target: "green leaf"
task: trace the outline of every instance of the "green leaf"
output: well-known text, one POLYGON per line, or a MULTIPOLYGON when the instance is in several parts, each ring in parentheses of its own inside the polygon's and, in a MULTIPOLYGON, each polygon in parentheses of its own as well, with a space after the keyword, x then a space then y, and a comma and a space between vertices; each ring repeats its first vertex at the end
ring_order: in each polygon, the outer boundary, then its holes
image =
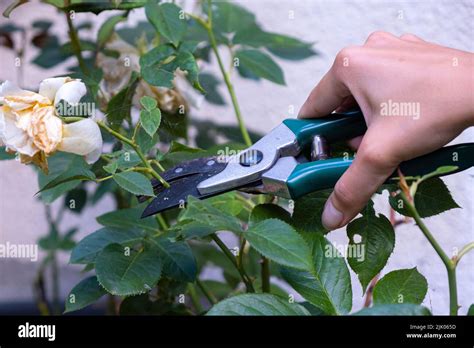
POLYGON ((363 216, 352 221, 347 227, 347 235, 350 241, 347 258, 349 265, 358 276, 364 292, 372 278, 382 270, 394 248, 395 242, 395 236, 393 227, 388 219, 382 214, 376 215, 372 207, 373 203, 371 201, 363 212, 363 216))
POLYGON ((123 173, 114 174, 113 178, 118 185, 124 189, 136 195, 154 196, 153 188, 148 178, 142 174, 134 172, 121 172, 123 173))
POLYGON ((150 111, 156 108, 157 106, 157 100, 151 97, 147 96, 143 96, 140 100, 140 104, 147 110, 150 111))
POLYGON ((310 315, 306 309, 297 303, 290 303, 286 300, 277 296, 266 294, 245 294, 241 295, 235 296, 220 302, 211 308, 207 315, 226 316, 244 315, 249 316, 291 316, 310 315))
POLYGON ((201 224, 207 225, 214 229, 214 231, 232 231, 238 233, 242 232, 242 227, 240 221, 235 217, 225 213, 207 202, 203 201, 189 195, 187 202, 188 203, 186 208, 182 213, 179 220, 183 222, 187 220, 198 222, 201 224))
POLYGON ((64 202, 64 206, 72 212, 79 214, 81 213, 87 202, 87 191, 83 188, 78 188, 70 191, 66 194, 64 202))
POLYGON ((250 245, 263 255, 275 262, 281 265, 304 270, 311 269, 312 265, 310 249, 302 237, 288 224, 278 219, 267 219, 253 225, 246 231, 244 235, 250 245))
POLYGON ((175 60, 171 62, 171 66, 175 71, 177 67, 178 68, 183 71, 187 72, 186 76, 188 80, 193 86, 195 88, 201 92, 205 93, 205 91, 200 84, 199 79, 199 68, 195 59, 192 53, 188 51, 180 51, 177 55, 175 60))
POLYGON ((249 226, 251 226, 267 219, 273 219, 271 218, 279 219, 289 224, 291 223, 291 216, 289 212, 283 208, 277 205, 273 204, 260 204, 256 206, 252 210, 249 221, 249 226))
POLYGON ((7 153, 6 151, 6 147, 4 146, 0 146, 0 160, 10 160, 15 159, 15 155, 10 153, 7 153))
POLYGON ((150 137, 153 137, 158 129, 160 125, 161 121, 161 113, 159 109, 155 108, 156 109, 148 110, 141 110, 140 113, 140 119, 143 129, 147 132, 150 137))
POLYGON ((120 244, 124 246, 132 246, 140 242, 144 238, 145 234, 143 231, 136 228, 131 228, 125 229, 106 227, 107 228, 102 228, 88 235, 79 242, 74 248, 71 253, 70 260, 70 264, 83 264, 94 263, 97 256, 108 244, 120 244))
POLYGON ((285 85, 284 75, 281 69, 273 60, 270 56, 264 53, 257 50, 247 49, 249 50, 242 49, 237 51, 235 56, 239 61, 239 65, 243 67, 250 72, 255 75, 281 85, 285 85))
POLYGON ((78 12, 91 12, 97 14, 103 11, 112 10, 130 10, 136 8, 143 7, 147 2, 147 0, 135 0, 105 1, 96 1, 74 0, 67 2, 60 0, 45 0, 45 2, 49 3, 61 9, 66 13, 71 11, 78 12))
POLYGON ((106 43, 112 35, 114 33, 116 24, 126 19, 127 18, 122 15, 116 15, 118 16, 113 16, 107 19, 102 25, 99 29, 97 37, 97 44, 98 48, 102 48, 106 43))
POLYGON ((459 169, 459 167, 455 166, 440 166, 442 167, 438 167, 435 171, 425 175, 419 179, 421 180, 419 181, 424 181, 433 177, 438 176, 445 175, 453 172, 459 169))
POLYGON ((146 230, 150 232, 154 232, 158 229, 158 225, 156 220, 154 217, 150 217, 142 219, 141 215, 145 206, 146 205, 140 205, 133 208, 115 210, 97 217, 97 222, 104 226, 110 227, 123 228, 130 228, 128 229, 138 228, 146 230))
POLYGON ((39 192, 42 192, 56 187, 62 184, 67 183, 72 181, 95 180, 95 174, 89 170, 88 166, 82 157, 77 155, 68 159, 68 163, 64 169, 59 175, 55 176, 51 173, 52 179, 46 182, 41 188, 39 192))
POLYGON ((103 166, 103 168, 107 173, 111 174, 115 174, 118 168, 118 163, 119 162, 115 161, 103 166))
POLYGON ((125 87, 111 99, 107 107, 106 113, 108 122, 112 128, 116 129, 122 124, 124 120, 130 121, 130 110, 132 105, 132 101, 134 93, 139 81, 138 73, 132 72, 130 79, 126 87, 125 87))
MULTIPOLYGON (((255 23, 255 15, 238 5, 228 2, 213 2, 211 6, 212 6, 212 15, 213 27, 219 32, 227 33, 231 33, 239 30, 255 23)), ((207 3, 204 10, 204 13, 207 13, 207 3)))
POLYGON ((148 2, 145 8, 145 12, 148 19, 156 29, 158 33, 173 43, 176 48, 185 35, 187 26, 185 16, 184 18, 184 13, 181 8, 171 3, 166 3, 159 5, 153 2, 148 2))
POLYGON ((421 218, 436 215, 454 208, 459 208, 459 206, 453 199, 447 187, 440 178, 431 178, 420 183, 415 195, 415 206, 421 218))
POLYGON ((346 314, 351 310, 352 304, 352 293, 350 275, 343 257, 331 243, 322 235, 318 233, 307 234, 307 240, 310 245, 312 258, 312 267, 308 270, 296 270, 282 267, 280 271, 283 278, 300 294, 313 305, 329 315, 334 314, 346 314))
POLYGON ((71 291, 67 297, 65 305, 65 309, 64 313, 76 311, 85 307, 95 302, 104 295, 106 294, 105 288, 101 287, 97 280, 97 276, 92 276, 82 280, 71 291))
POLYGON ((173 47, 169 45, 161 45, 151 50, 141 57, 140 58, 141 75, 142 75, 145 81, 152 85, 170 88, 174 88, 172 82, 174 78, 174 67, 170 63, 170 59, 175 59, 174 55, 175 51, 173 47))
POLYGON ((296 200, 294 204, 294 209, 292 219, 292 226, 298 231, 302 233, 318 233, 325 234, 329 232, 322 226, 321 218, 324 206, 332 191, 333 190, 322 190, 324 191, 315 192, 302 197, 302 198, 296 200))
POLYGON ((403 269, 390 272, 377 282, 373 294, 373 300, 374 304, 389 304, 404 303, 421 304, 426 295, 428 287, 427 281, 423 275, 421 275, 416 268, 409 269, 403 269))
POLYGON ((95 267, 98 281, 108 292, 114 295, 125 296, 135 295, 147 292, 153 288, 160 278, 162 269, 162 261, 158 254, 156 249, 146 246, 139 251, 135 251, 117 244, 110 244, 97 256, 95 267))
POLYGON ((353 314, 355 315, 370 316, 374 315, 377 316, 430 316, 431 312, 425 307, 419 305, 411 304, 405 303, 407 304, 386 304, 376 305, 372 307, 363 309, 353 314))
POLYGON ((222 82, 213 75, 209 73, 200 73, 199 77, 202 87, 205 91, 205 98, 209 103, 217 105, 225 105, 225 101, 220 93, 218 88, 221 83, 222 82))
POLYGON ((188 282, 192 282, 196 279, 197 269, 196 261, 189 245, 184 242, 171 242, 168 238, 161 236, 156 238, 152 238, 149 240, 159 252, 159 254, 163 261, 163 274, 178 281, 188 282))
POLYGON ((474 304, 471 304, 471 305, 468 310, 467 315, 468 316, 474 316, 474 304))
POLYGON ((282 58, 292 60, 299 60, 307 58, 316 54, 312 47, 311 43, 304 42, 292 37, 286 35, 268 32, 263 31, 261 28, 256 25, 244 28, 236 33, 232 40, 233 44, 241 44, 251 46, 256 48, 263 47, 267 48, 272 53, 282 58))

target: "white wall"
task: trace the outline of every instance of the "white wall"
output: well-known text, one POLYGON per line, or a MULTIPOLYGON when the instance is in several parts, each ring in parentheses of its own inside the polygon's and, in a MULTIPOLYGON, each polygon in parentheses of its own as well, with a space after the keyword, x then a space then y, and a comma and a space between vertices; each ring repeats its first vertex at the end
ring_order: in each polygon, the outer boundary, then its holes
MULTIPOLYGON (((287 117, 296 117, 288 112, 293 107, 296 113, 310 91, 330 66, 336 53, 345 46, 363 43, 370 32, 383 29, 397 35, 413 33, 429 41, 473 52, 473 1, 372 1, 262 0, 257 1, 240 1, 242 5, 256 13, 258 19, 267 30, 288 34, 313 43, 320 55, 299 63, 279 61, 285 72, 287 87, 281 87, 265 81, 257 83, 234 76, 237 94, 246 123, 250 129, 266 132, 287 117), (289 18, 290 13, 294 15, 294 19, 289 18)), ((33 197, 37 189, 36 178, 31 168, 12 162, 0 162, 0 242, 33 243, 47 228, 42 205, 33 197)), ((442 264, 423 236, 413 224, 402 226, 396 230, 397 244, 385 271, 416 266, 428 280, 429 290, 425 303, 435 313, 448 313, 448 292, 446 274, 442 264)), ((473 169, 445 179, 456 200, 462 208, 425 220, 441 244, 450 255, 452 250, 474 240, 473 221, 473 169)), ((31 297, 30 284, 34 273, 30 263, 0 260, 0 300, 31 297)), ((55 29, 60 30, 64 39, 67 35, 63 17, 59 19, 57 13, 48 6, 35 3, 21 7, 12 14, 12 21, 26 25, 33 19, 56 19, 55 29)), ((474 253, 470 253, 460 264, 458 274, 460 313, 465 313, 474 298, 474 253)), ((106 200, 94 210, 88 209, 80 220, 74 216, 68 216, 67 225, 81 225, 81 237, 93 231, 97 226, 94 217, 112 208, 112 200, 106 200)), ((192 117, 208 118, 223 124, 233 124, 235 120, 230 106, 221 107, 205 104, 192 117)), ((62 67, 47 72, 27 63, 25 67, 25 86, 36 86, 43 79, 63 72, 62 67)), ((0 79, 15 80, 14 55, 0 47, 1 60, 0 79)), ((68 279, 62 290, 66 294, 79 276, 76 267, 65 266, 61 269, 68 279)), ((362 301, 361 289, 357 279, 353 277, 355 308, 360 308, 362 301)), ((330 233, 330 239, 342 243, 347 243, 344 230, 330 233)), ((471 129, 464 132, 455 142, 474 141, 474 133, 471 129)), ((386 198, 376 202, 380 212, 388 214, 386 198)), ((86 15, 100 24, 107 16, 102 14, 98 16, 86 15)), ((143 13, 134 10, 131 20, 143 19, 143 13)), ((28 50, 27 60, 34 56, 34 50, 28 50)), ((65 265, 67 258, 65 254, 62 260, 65 265)), ((0 7, 2 12, 6 4, 2 3, 0 7)))

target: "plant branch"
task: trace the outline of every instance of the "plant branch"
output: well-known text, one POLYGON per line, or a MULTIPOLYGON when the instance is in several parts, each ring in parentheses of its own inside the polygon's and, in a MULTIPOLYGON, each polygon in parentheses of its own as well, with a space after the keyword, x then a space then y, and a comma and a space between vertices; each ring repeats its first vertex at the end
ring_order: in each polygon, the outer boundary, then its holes
POLYGON ((216 304, 218 301, 215 297, 204 285, 199 279, 196 279, 196 284, 211 304, 212 305, 216 304))
POLYGON ((270 263, 269 259, 263 256, 262 257, 261 264, 261 268, 262 288, 262 292, 267 293, 271 292, 270 291, 270 263))
POLYGON ((203 312, 203 308, 200 302, 200 299, 193 284, 188 284, 188 291, 192 302, 194 307, 195 307, 196 311, 198 314, 202 312, 203 312))
POLYGON ((457 315, 458 311, 457 295, 456 272, 456 265, 447 255, 436 240, 422 220, 413 204, 409 200, 406 195, 404 191, 401 191, 400 195, 408 211, 415 221, 418 226, 443 262, 446 268, 448 274, 448 278, 450 298, 450 315, 457 315))
POLYGON ((205 28, 208 34, 211 46, 214 53, 218 62, 219 67, 223 77, 231 99, 236 117, 238 122, 239 128, 242 135, 244 141, 247 146, 251 146, 252 144, 249 134, 245 126, 243 118, 241 114, 240 108, 235 92, 234 88, 229 75, 225 68, 221 57, 218 49, 218 45, 213 31, 212 24, 212 12, 211 5, 209 2, 208 7, 208 21, 206 22, 202 20, 197 20, 197 22, 205 28))
POLYGON ((82 72, 86 75, 90 74, 89 73, 88 69, 82 56, 82 52, 79 39, 77 33, 77 32, 73 25, 71 17, 69 13, 65 12, 66 17, 69 31, 69 35, 71 42, 71 46, 74 53, 78 61, 79 66, 82 72))
POLYGON ((239 266, 236 258, 230 251, 221 239, 214 233, 210 235, 212 236, 211 237, 218 246, 232 263, 235 267, 239 273, 242 279, 246 286, 248 292, 255 292, 255 290, 251 281, 247 275, 243 267, 239 266))
POLYGON ((469 252, 469 251, 474 249, 474 242, 471 242, 464 246, 457 255, 453 258, 454 265, 457 266, 457 265, 463 256, 469 252))

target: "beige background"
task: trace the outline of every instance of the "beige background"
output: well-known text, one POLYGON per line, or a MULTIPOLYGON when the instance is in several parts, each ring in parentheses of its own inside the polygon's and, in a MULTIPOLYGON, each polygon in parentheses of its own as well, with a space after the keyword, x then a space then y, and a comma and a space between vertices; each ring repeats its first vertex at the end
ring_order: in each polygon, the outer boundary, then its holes
MULTIPOLYGON (((266 132, 287 117, 293 117, 304 100, 311 89, 329 67, 335 54, 344 46, 363 43, 368 35, 375 30, 385 30, 397 35, 410 32, 430 41, 460 49, 474 51, 473 1, 344 1, 290 0, 268 1, 240 1, 244 6, 256 13, 258 19, 265 29, 295 36, 314 43, 320 55, 300 62, 279 61, 285 73, 287 86, 283 87, 264 81, 258 83, 233 76, 245 121, 250 129, 266 132)), ((47 229, 43 206, 33 197, 38 188, 33 170, 14 161, 8 162, 2 161, 0 167, 0 243, 34 243, 47 229)), ((397 239, 396 248, 384 272, 394 269, 416 267, 428 279, 429 291, 424 303, 435 313, 448 313, 447 279, 443 265, 422 235, 412 224, 402 226, 396 230, 397 239)), ((445 179, 461 209, 457 209, 425 220, 440 243, 450 253, 474 239, 473 222, 473 169, 445 179)), ((24 260, 2 260, 0 262, 0 301, 26 299, 31 298, 31 283, 36 265, 24 260)), ((67 35, 65 21, 51 6, 35 3, 19 7, 10 17, 15 23, 27 26, 32 20, 47 19, 55 22, 53 30, 66 40, 67 35)), ((466 313, 468 306, 474 302, 474 253, 470 253, 460 264, 458 274, 460 313, 466 313)), ((76 216, 67 216, 64 226, 80 225, 80 238, 94 231, 98 225, 94 218, 102 213, 113 209, 111 200, 107 199, 93 209, 88 208, 79 220, 76 216)), ((35 88, 41 80, 64 72, 64 65, 70 65, 72 60, 57 68, 50 70, 42 70, 28 63, 36 53, 34 48, 28 46, 24 66, 24 87, 35 88)), ((193 117, 212 120, 222 124, 235 124, 232 110, 229 106, 219 107, 204 103, 200 110, 194 111, 193 117)), ((13 64, 15 56, 11 51, 1 48, 0 80, 16 80, 16 69, 13 64)), ((62 264, 62 291, 65 295, 81 276, 77 268, 67 265, 67 254, 61 256, 62 264)), ((95 31, 111 12, 98 15, 78 15, 77 22, 87 19, 96 22, 95 31)), ((362 301, 361 290, 357 279, 353 276, 354 308, 360 308, 362 301)), ((330 239, 339 243, 347 243, 344 230, 339 230, 330 234, 330 239)), ((468 129, 455 142, 474 141, 473 129, 468 129)), ((379 199, 376 204, 379 211, 388 214, 386 199, 379 199)), ((144 17, 142 9, 131 13, 131 23, 144 17)), ((211 270, 205 276, 214 277, 220 276, 211 270)), ((6 1, 1 0, 1 11, 6 7, 6 1)), ((217 70, 215 64, 207 69, 217 70)), ((223 88, 222 93, 227 97, 226 92, 223 88)), ((2 17, 1 24, 6 22, 2 17)))

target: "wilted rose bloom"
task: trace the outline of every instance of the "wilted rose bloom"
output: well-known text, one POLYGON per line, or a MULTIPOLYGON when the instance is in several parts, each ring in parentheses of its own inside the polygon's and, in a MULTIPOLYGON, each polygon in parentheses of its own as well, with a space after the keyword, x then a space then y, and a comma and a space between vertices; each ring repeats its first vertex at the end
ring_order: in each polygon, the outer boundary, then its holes
MULTIPOLYGON (((139 49, 129 44, 123 40, 117 35, 113 35, 105 47, 111 51, 115 51, 120 54, 118 58, 111 57, 101 53, 98 54, 96 63, 103 71, 103 80, 101 81, 102 101, 103 107, 107 104, 114 95, 115 95, 127 85, 133 71, 139 72, 140 68, 139 63, 140 53, 139 49)), ((158 106, 162 111, 172 114, 177 113, 182 105, 186 111, 188 109, 187 102, 197 106, 199 99, 196 92, 192 91, 192 86, 188 92, 182 86, 183 84, 172 89, 163 87, 152 86, 141 78, 137 87, 133 100, 135 106, 140 107, 139 101, 142 96, 149 96, 157 100, 158 106)), ((178 73, 175 80, 184 79, 184 75, 178 73)))
POLYGON ((94 163, 100 156, 103 142, 98 124, 89 118, 70 124, 64 124, 56 111, 56 106, 61 100, 73 105, 77 104, 86 93, 86 87, 82 81, 66 77, 44 79, 40 84, 38 93, 21 89, 9 81, 5 81, 0 87, 0 140, 6 147, 8 151, 18 153, 23 164, 32 162, 40 166, 43 170, 47 170, 46 157, 56 151, 63 151, 83 155, 88 163, 94 163))

